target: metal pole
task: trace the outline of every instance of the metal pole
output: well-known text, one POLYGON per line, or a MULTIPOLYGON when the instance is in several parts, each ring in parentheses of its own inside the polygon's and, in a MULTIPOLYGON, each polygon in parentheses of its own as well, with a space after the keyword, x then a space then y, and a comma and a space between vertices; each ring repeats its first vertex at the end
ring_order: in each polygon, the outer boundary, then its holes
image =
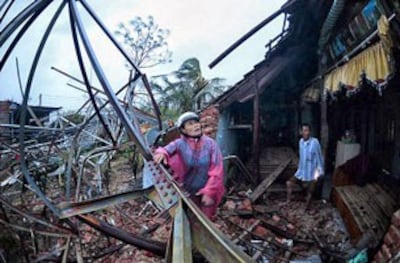
POLYGON ((103 117, 100 112, 99 108, 95 100, 95 96, 93 93, 86 71, 82 57, 81 51, 80 49, 78 37, 77 35, 75 22, 72 15, 70 9, 70 19, 71 29, 73 37, 73 40, 77 57, 81 73, 91 101, 100 122, 104 128, 107 134, 111 140, 114 146, 115 144, 116 146, 116 141, 111 132, 103 117))
POLYGON ((80 215, 76 216, 79 220, 100 231, 106 234, 122 241, 128 244, 130 244, 142 249, 150 251, 160 256, 164 256, 166 249, 166 244, 155 240, 146 239, 142 237, 132 235, 132 234, 110 225, 105 222, 94 217, 89 215, 80 215))
MULTIPOLYGON (((1 24, 6 15, 10 9, 12 5, 14 2, 14 0, 11 0, 7 7, 6 7, 4 12, 1 16, 0 20, 0 24, 1 24)), ((0 6, 0 13, 5 6, 8 1, 9 0, 5 0, 0 6)))
POLYGON ((99 81, 103 87, 104 91, 109 99, 117 114, 120 117, 121 121, 125 127, 128 135, 137 145, 144 158, 148 160, 152 160, 152 155, 150 150, 144 141, 140 131, 135 130, 127 115, 126 115, 121 106, 118 102, 118 99, 112 90, 111 86, 108 80, 105 75, 103 70, 94 52, 85 30, 77 9, 76 2, 73 0, 69 0, 69 5, 72 14, 77 26, 79 33, 88 56, 91 63, 99 81))
MULTIPOLYGON (((60 215, 59 211, 50 201, 40 189, 30 175, 27 166, 25 158, 24 143, 25 121, 26 120, 28 100, 30 92, 32 86, 32 82, 35 72, 37 66, 44 47, 50 34, 52 29, 63 9, 66 3, 64 0, 60 5, 56 12, 53 16, 42 38, 33 60, 31 68, 29 73, 24 96, 22 105, 20 126, 21 126, 19 134, 20 147, 20 151, 21 159, 20 157, 21 171, 23 172, 24 176, 28 183, 35 191, 38 196, 54 214, 58 216, 60 215)), ((38 1, 37 3, 43 3, 38 1)))
POLYGON ((11 34, 13 34, 18 27, 30 16, 43 8, 45 8, 53 1, 51 0, 38 0, 36 1, 35 1, 23 10, 11 21, 7 25, 0 33, 0 47, 2 47, 5 42, 11 34))
POLYGON ((116 47, 122 54, 127 60, 131 66, 135 69, 138 74, 142 76, 142 79, 145 87, 149 95, 158 121, 160 131, 162 129, 161 112, 157 103, 154 98, 150 85, 145 74, 143 74, 126 52, 121 46, 118 42, 105 26, 95 13, 93 9, 89 6, 85 0, 80 0, 80 1, 89 14, 90 14, 95 21, 116 47))
POLYGON ((281 7, 281 8, 262 21, 257 25, 240 38, 236 41, 223 52, 215 59, 209 64, 209 68, 213 68, 214 67, 221 61, 238 47, 249 38, 252 36, 265 26, 272 21, 277 17, 283 12, 284 12, 287 7, 281 7))
POLYGON ((25 33, 29 27, 33 24, 36 19, 43 11, 48 6, 46 5, 35 12, 23 26, 21 29, 17 34, 13 40, 10 44, 0 61, 0 72, 13 50, 14 49, 21 38, 25 33))

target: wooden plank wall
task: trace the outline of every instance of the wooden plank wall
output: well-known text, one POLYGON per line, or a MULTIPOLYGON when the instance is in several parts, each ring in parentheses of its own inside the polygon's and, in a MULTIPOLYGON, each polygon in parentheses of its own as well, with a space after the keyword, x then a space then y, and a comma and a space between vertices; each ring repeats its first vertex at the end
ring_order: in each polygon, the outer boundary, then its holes
POLYGON ((373 183, 362 187, 355 185, 338 186, 334 188, 332 197, 333 201, 343 218, 352 239, 356 242, 365 233, 372 230, 374 233, 374 242, 378 243, 382 239, 385 232, 386 232, 390 222, 390 218, 396 208, 396 203, 393 196, 387 192, 387 189, 382 188, 379 184, 373 183))

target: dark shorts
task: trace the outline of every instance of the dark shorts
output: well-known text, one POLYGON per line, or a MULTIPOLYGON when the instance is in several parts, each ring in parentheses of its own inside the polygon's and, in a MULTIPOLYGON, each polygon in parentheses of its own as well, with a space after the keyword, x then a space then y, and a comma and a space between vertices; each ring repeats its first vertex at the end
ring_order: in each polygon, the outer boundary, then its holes
POLYGON ((287 181, 294 185, 295 184, 299 185, 302 189, 306 189, 308 193, 313 194, 316 188, 318 181, 319 180, 307 181, 303 181, 299 179, 295 176, 293 176, 287 181))

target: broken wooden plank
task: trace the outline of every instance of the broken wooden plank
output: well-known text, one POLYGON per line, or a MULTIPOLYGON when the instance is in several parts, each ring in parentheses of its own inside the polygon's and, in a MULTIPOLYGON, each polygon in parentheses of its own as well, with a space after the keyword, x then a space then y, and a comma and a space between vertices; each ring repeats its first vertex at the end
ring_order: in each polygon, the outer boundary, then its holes
POLYGON ((242 232, 238 237, 233 240, 233 243, 236 244, 241 240, 247 235, 251 232, 259 225, 260 221, 261 220, 257 220, 251 225, 250 226, 250 227, 245 230, 247 231, 242 232))
POLYGON ((289 159, 287 160, 276 168, 261 184, 254 190, 250 197, 251 201, 254 202, 267 190, 278 177, 278 176, 282 174, 283 172, 287 167, 291 161, 291 159, 289 159))
POLYGON ((376 201, 378 205, 384 212, 387 217, 390 218, 395 209, 396 205, 396 203, 394 199, 387 193, 385 189, 383 189, 380 185, 373 183, 375 184, 370 184, 366 185, 366 187, 370 192, 372 196, 374 196, 376 201))
POLYGON ((335 193, 334 198, 336 205, 341 213, 353 239, 359 239, 363 233, 373 230, 375 235, 374 242, 378 242, 383 236, 389 224, 390 219, 387 215, 385 211, 381 206, 382 203, 388 203, 392 202, 380 194, 384 191, 379 187, 380 191, 370 184, 363 187, 355 185, 350 185, 344 186, 335 187, 335 193))
POLYGON ((353 240, 357 241, 361 237, 363 233, 358 224, 359 223, 355 221, 354 215, 353 217, 352 212, 345 202, 342 193, 342 186, 338 187, 334 187, 333 189, 332 198, 334 203, 341 215, 346 225, 348 231, 352 239, 353 240))

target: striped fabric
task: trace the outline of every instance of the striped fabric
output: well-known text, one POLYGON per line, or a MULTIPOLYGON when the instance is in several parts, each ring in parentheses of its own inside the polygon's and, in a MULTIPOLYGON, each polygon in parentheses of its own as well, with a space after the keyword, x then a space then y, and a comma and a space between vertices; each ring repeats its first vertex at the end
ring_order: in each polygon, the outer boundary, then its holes
POLYGON ((324 172, 324 163, 323 159, 320 145, 318 139, 311 137, 308 140, 300 139, 299 144, 299 149, 300 157, 298 169, 295 174, 298 179, 304 181, 311 181, 316 179, 314 175, 317 170, 321 176, 324 172))

